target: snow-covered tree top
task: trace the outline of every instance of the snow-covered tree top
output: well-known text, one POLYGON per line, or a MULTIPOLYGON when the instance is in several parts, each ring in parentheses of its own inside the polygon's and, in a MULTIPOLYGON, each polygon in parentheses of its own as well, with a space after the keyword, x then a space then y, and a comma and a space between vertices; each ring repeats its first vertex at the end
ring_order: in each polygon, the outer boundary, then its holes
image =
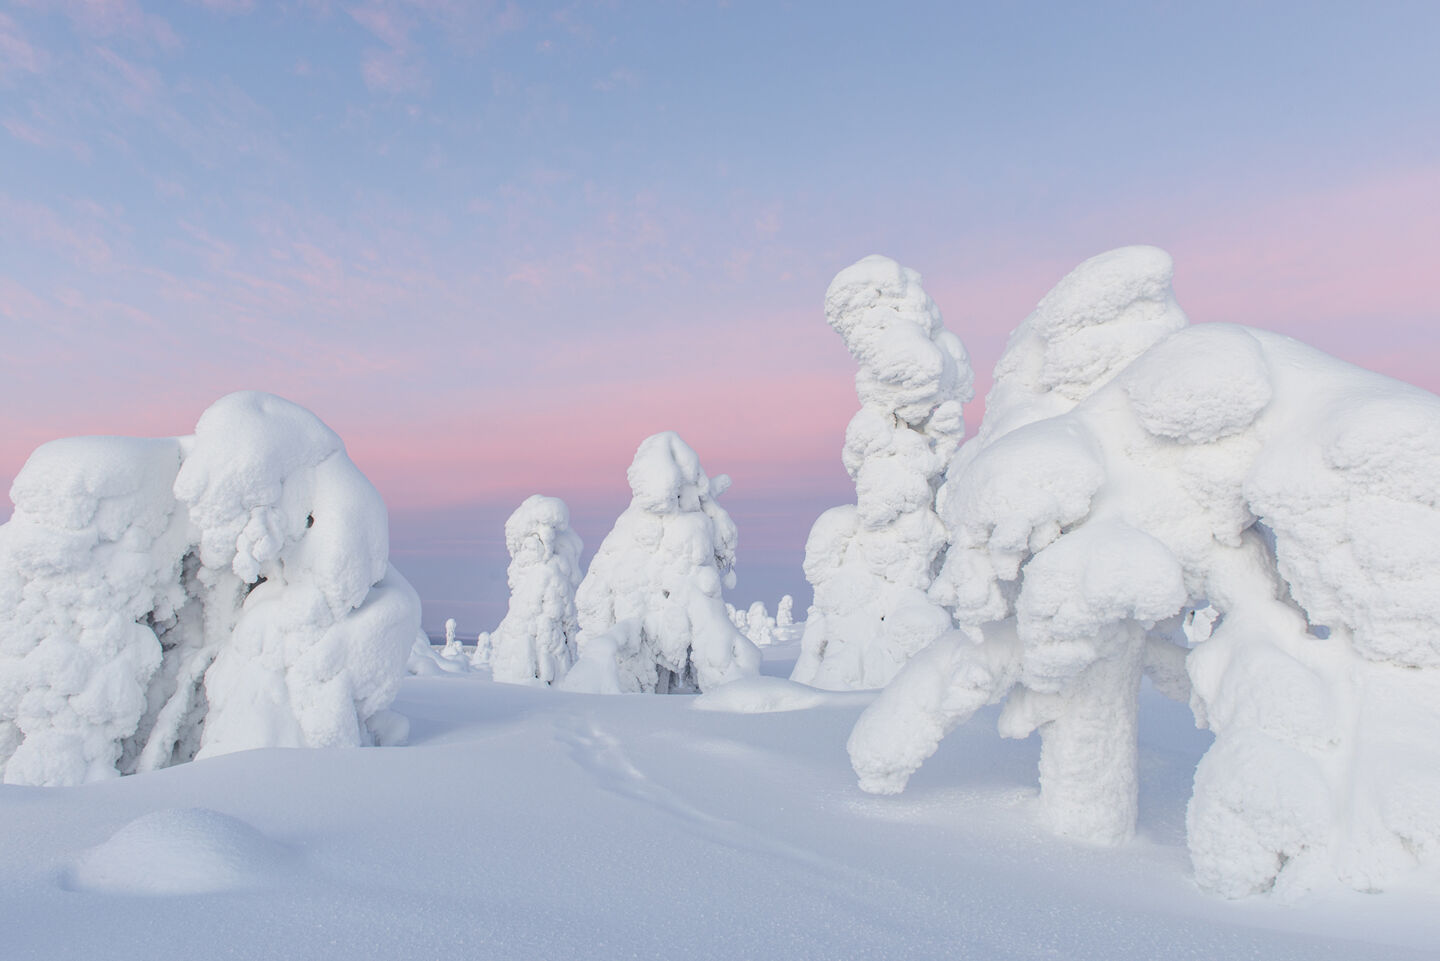
POLYGON ((505 522, 505 538, 507 550, 511 558, 529 563, 543 563, 555 554, 558 536, 569 531, 570 516, 567 505, 559 498, 536 494, 527 497, 505 522))
POLYGON ((826 319, 839 334, 860 366, 855 382, 862 404, 876 405, 918 430, 932 421, 927 432, 959 436, 964 424, 957 403, 937 412, 937 407, 956 398, 962 403, 973 396, 973 376, 965 349, 959 339, 943 327, 940 311, 921 285, 920 274, 887 257, 872 254, 838 273, 829 286, 825 300, 826 319))
POLYGON ((1057 284, 1011 336, 995 370, 995 384, 986 400, 986 416, 979 435, 982 441, 1024 423, 1065 412, 1097 390, 1153 345, 1187 324, 1187 317, 1175 299, 1171 285, 1174 264, 1169 254, 1153 246, 1131 246, 1112 250, 1084 261, 1057 284))
POLYGON ((388 557, 388 516, 379 493, 346 457, 341 439, 308 410, 276 396, 258 392, 239 392, 223 397, 202 414, 193 437, 182 441, 188 449, 175 483, 175 495, 188 506, 192 520, 201 530, 201 561, 209 568, 229 567, 244 581, 253 582, 269 564, 279 562, 287 582, 308 582, 319 588, 336 615, 359 606, 372 586, 384 576, 388 557))
POLYGON ((697 454, 674 431, 666 431, 647 438, 641 443, 626 475, 633 495, 632 504, 653 515, 700 510, 701 498, 720 496, 730 485, 727 474, 711 479, 704 474, 697 454))

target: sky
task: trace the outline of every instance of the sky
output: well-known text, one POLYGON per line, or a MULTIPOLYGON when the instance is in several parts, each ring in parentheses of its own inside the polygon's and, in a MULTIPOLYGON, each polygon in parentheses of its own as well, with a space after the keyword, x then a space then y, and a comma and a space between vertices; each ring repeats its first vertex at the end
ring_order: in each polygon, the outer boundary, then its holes
POLYGON ((1361 365, 1440 391, 1440 57, 1440 3, 698 3, 247 0, 0 0, 0 483, 7 487, 35 446, 61 435, 186 435, 207 405, 233 389, 266 389, 309 407, 338 432, 391 509, 392 559, 420 590, 430 631, 454 616, 466 635, 493 628, 505 611, 503 520, 531 492, 564 497, 590 551, 629 500, 624 469, 644 436, 673 428, 735 486, 723 498, 741 531, 735 603, 810 597, 801 569, 805 536, 818 513, 855 497, 839 460, 845 425, 855 410, 854 364, 822 315, 823 290, 838 269, 878 252, 917 269, 978 370, 972 430, 1004 339, 1063 274, 1087 257, 1125 243, 1157 243, 1176 257, 1176 295, 1193 320, 1239 322, 1281 331, 1361 365))

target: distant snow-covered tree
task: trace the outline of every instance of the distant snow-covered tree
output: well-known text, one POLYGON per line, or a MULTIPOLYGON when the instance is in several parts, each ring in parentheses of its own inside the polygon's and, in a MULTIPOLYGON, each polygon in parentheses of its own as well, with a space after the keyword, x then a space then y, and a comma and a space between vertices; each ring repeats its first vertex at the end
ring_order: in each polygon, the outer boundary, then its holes
POLYGON ((526 499, 505 523, 506 546, 512 558, 507 575, 511 593, 507 614, 491 638, 494 680, 503 682, 551 684, 561 678, 575 660, 574 643, 579 629, 574 597, 581 578, 582 540, 569 528, 569 510, 559 498, 534 495, 526 499))
POLYGON ((448 618, 445 623, 445 644, 442 654, 448 658, 455 658, 464 656, 463 645, 459 642, 456 632, 457 626, 454 618, 448 618))
POLYGON ((481 632, 477 637, 476 645, 469 662, 473 668, 480 669, 490 667, 493 655, 492 634, 488 632, 481 632))
POLYGON ((744 632, 749 640, 758 647, 763 647, 774 643, 776 622, 769 615, 763 602, 756 600, 750 607, 746 615, 746 626, 744 632))
POLYGON ((806 546, 805 573, 814 590, 813 614, 807 621, 793 679, 813 686, 842 689, 884 686, 909 657, 952 626, 948 612, 928 596, 947 536, 935 509, 935 497, 946 466, 965 432, 962 405, 973 396, 973 377, 962 342, 944 327, 939 310, 922 288, 919 274, 885 257, 870 256, 840 272, 826 291, 826 320, 841 335, 860 368, 855 382, 862 407, 847 427, 843 461, 856 486, 857 503, 829 509, 815 523, 806 546))
POLYGON ((776 617, 776 623, 777 627, 784 628, 792 626, 794 622, 793 617, 793 607, 794 601, 791 595, 787 594, 782 596, 778 603, 776 617))
POLYGON ((580 657, 561 685, 573 690, 664 693, 709 690, 728 681, 758 674, 760 654, 728 618, 721 587, 734 585, 735 525, 716 499, 730 485, 727 475, 707 478, 694 451, 674 432, 663 432, 643 440, 627 473, 633 499, 602 543, 577 591, 580 657))

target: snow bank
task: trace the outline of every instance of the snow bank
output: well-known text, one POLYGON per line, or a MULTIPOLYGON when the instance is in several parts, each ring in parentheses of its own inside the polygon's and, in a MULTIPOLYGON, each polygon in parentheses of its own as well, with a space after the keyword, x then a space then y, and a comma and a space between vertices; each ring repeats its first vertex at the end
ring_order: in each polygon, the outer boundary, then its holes
POLYGON ((1440 575, 1440 398, 1347 365, 1287 338, 1231 325, 1188 326, 1169 289, 1170 258, 1154 248, 1124 248, 1087 261, 1057 286, 1010 339, 978 434, 954 457, 938 500, 951 540, 930 596, 952 609, 959 627, 915 658, 860 720, 848 748, 865 790, 897 792, 949 729, 985 704, 1005 700, 999 731, 1014 738, 1041 732, 1041 810, 1055 831, 1088 840, 1115 844, 1134 832, 1137 790, 1135 706, 1142 674, 1190 705, 1217 738, 1197 771, 1187 830, 1198 882, 1232 898, 1274 889, 1291 895, 1335 879, 1365 891, 1390 884, 1440 849, 1440 575))
POLYGON ((346 455, 338 437, 308 411, 272 395, 242 392, 224 397, 203 414, 193 436, 178 439, 76 438, 46 444, 34 453, 11 488, 16 512, 0 530, 0 766, 8 783, 73 784, 250 747, 374 744, 378 729, 398 731, 385 709, 394 696, 419 619, 418 597, 388 563, 387 517, 381 498, 346 455))
POLYGON ((736 629, 726 613, 721 586, 732 586, 737 529, 716 499, 730 484, 725 474, 710 480, 702 471, 697 454, 676 434, 668 431, 643 440, 628 473, 633 499, 602 543, 576 593, 579 660, 561 685, 567 689, 611 693, 620 691, 662 693, 712 689, 722 683, 759 673, 760 651, 736 629))
POLYGON ((909 657, 952 625, 949 614, 927 596, 947 535, 935 511, 935 495, 947 463, 959 445, 964 431, 962 406, 973 394, 973 377, 963 344, 943 326, 939 310, 922 288, 919 274, 885 257, 870 256, 838 273, 826 293, 826 316, 860 366, 855 382, 862 407, 847 427, 843 461, 856 486, 857 503, 828 510, 815 523, 806 546, 805 572, 816 593, 812 614, 807 620, 793 680, 824 688, 847 689, 884 686, 909 657))
POLYGON ((581 579, 582 540, 569 528, 569 511, 563 500, 534 494, 525 500, 505 523, 506 544, 511 557, 507 575, 511 593, 507 613, 491 639, 494 680, 505 682, 552 684, 564 675, 575 659, 574 642, 579 628, 574 596, 581 579))

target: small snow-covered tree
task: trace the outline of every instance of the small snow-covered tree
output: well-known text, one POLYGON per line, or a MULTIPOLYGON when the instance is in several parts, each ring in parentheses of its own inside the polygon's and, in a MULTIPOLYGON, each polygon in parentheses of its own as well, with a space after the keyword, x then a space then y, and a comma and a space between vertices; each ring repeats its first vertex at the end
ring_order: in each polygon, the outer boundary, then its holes
POLYGON ((471 656, 470 663, 472 667, 478 669, 491 666, 493 651, 491 632, 481 632, 477 637, 476 646, 471 656))
POLYGON ((579 659, 561 686, 574 690, 665 693, 709 690, 731 680, 759 674, 759 650, 737 630, 726 613, 721 586, 732 586, 737 529, 716 498, 730 485, 727 475, 707 478, 694 451, 675 432, 664 432, 643 440, 627 473, 633 499, 602 543, 577 591, 579 659))
POLYGON ((756 600, 750 607, 746 615, 746 625, 744 632, 749 640, 758 647, 763 647, 775 643, 775 620, 770 617, 763 602, 756 600))
POLYGON ((415 591, 388 564, 388 529, 383 501, 346 455, 339 437, 305 409, 270 395, 247 392, 225 396, 202 415, 193 436, 175 439, 75 438, 45 444, 34 453, 14 483, 15 513, 0 529, 0 768, 8 783, 73 784, 250 747, 361 744, 403 738, 403 721, 385 710, 394 697, 420 617, 415 591))
POLYGON ((448 618, 445 623, 445 644, 442 654, 448 658, 458 658, 464 656, 463 645, 458 641, 456 630, 456 622, 454 618, 448 618))
POLYGON ((896 792, 948 730, 986 703, 1006 700, 999 727, 1007 737, 1041 731, 1041 807, 1061 833, 1113 843, 1133 832, 1136 792, 1135 703, 1142 671, 1164 692, 1185 699, 1217 738, 1198 768, 1188 816, 1188 841, 1200 885, 1230 897, 1275 889, 1297 893, 1331 877, 1365 890, 1385 885, 1440 848, 1440 534, 1440 398, 1339 362, 1285 337, 1220 323, 1188 328, 1170 290, 1170 257, 1153 248, 1123 248, 1085 262, 1057 286, 1009 341, 979 434, 956 455, 939 500, 952 538, 932 595, 952 605, 962 630, 946 634, 911 661, 857 723, 848 748, 865 790, 896 792))
POLYGON ((503 682, 551 684, 561 678, 575 660, 574 644, 578 626, 574 595, 581 579, 582 540, 569 528, 569 510, 559 498, 534 495, 526 499, 505 523, 506 545, 512 559, 507 573, 511 594, 507 613, 491 639, 494 680, 503 682))
POLYGON ((782 628, 788 628, 794 624, 793 615, 793 607, 794 601, 791 595, 787 594, 782 596, 778 603, 776 617, 776 626, 782 628))
POLYGON ((938 308, 922 288, 919 274, 885 257, 870 256, 838 273, 826 291, 826 320, 841 335, 860 368, 855 381, 862 407, 847 427, 843 462, 856 484, 857 503, 829 509, 816 521, 806 545, 805 573, 815 592, 814 613, 807 621, 793 679, 813 686, 840 689, 884 686, 910 656, 952 625, 949 614, 927 596, 946 542, 945 529, 935 511, 935 497, 947 463, 959 445, 964 431, 962 405, 973 396, 972 373, 961 340, 944 328, 938 308))

